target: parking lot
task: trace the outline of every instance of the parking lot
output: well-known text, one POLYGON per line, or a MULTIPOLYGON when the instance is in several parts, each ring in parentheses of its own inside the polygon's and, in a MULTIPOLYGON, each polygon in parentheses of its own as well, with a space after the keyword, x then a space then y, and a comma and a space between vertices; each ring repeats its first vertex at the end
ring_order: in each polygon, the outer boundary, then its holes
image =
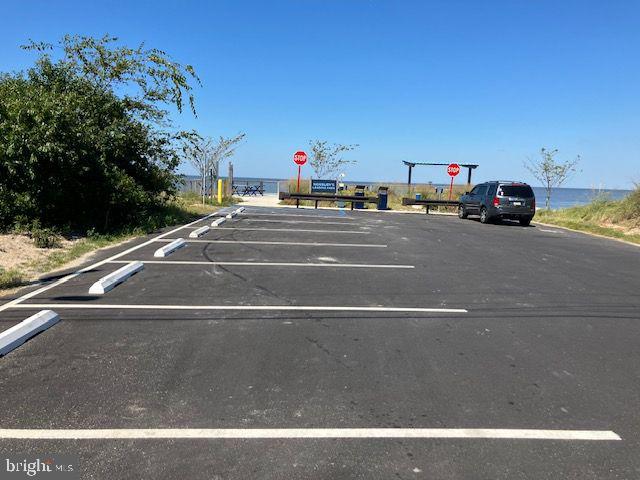
POLYGON ((62 321, 0 359, 0 450, 10 453, 76 454, 84 478, 364 478, 475 478, 624 479, 640 477, 640 347, 640 248, 548 226, 486 225, 450 216, 308 209, 251 207, 198 238, 189 238, 190 232, 215 220, 210 217, 105 251, 79 272, 67 272, 0 305, 0 332, 45 308, 57 311, 62 321), (132 261, 144 262, 144 269, 102 296, 88 293, 90 285, 100 278, 132 261), (188 244, 164 258, 154 258, 154 251, 179 237, 188 244))

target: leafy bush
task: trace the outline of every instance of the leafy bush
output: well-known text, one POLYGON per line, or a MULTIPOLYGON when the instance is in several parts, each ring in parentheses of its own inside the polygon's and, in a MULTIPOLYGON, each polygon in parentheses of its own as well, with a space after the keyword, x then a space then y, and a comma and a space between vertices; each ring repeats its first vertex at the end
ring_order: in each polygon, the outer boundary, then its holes
POLYGON ((33 240, 36 247, 46 249, 53 248, 57 248, 61 247, 60 238, 56 231, 50 228, 39 228, 31 231, 31 237, 33 240))
MULTIPOLYGON (((181 67, 160 51, 111 47, 113 38, 65 37, 61 43, 64 57, 55 62, 45 52, 49 46, 34 43, 28 47, 42 53, 36 64, 25 72, 0 75, 0 229, 12 228, 18 219, 25 225, 36 221, 43 226, 105 232, 139 221, 140 217, 166 204, 175 193, 176 169, 179 159, 175 144, 180 135, 167 130, 166 112, 157 104, 172 103, 181 110, 183 90, 190 90, 181 67), (135 90, 136 86, 143 90, 139 96, 115 93, 135 90)), ((48 242, 46 235, 35 241, 48 242)), ((190 66, 186 70, 194 76, 190 66)))

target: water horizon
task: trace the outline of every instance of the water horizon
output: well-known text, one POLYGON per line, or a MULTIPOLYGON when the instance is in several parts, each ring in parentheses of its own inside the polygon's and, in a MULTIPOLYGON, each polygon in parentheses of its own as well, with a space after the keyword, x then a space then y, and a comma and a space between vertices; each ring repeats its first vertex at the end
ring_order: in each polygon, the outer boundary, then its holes
MULTIPOLYGON (((621 200, 634 190, 628 189, 589 188, 571 187, 557 187, 552 189, 551 202, 551 209, 569 208, 575 206, 585 205, 592 202, 596 198, 604 196, 611 200, 621 200)), ((288 178, 242 177, 234 177, 234 183, 257 183, 263 181, 266 194, 277 194, 277 183, 292 180, 288 178)), ((345 180, 344 183, 348 185, 364 185, 371 187, 382 185, 397 187, 407 186, 406 182, 358 181, 345 180)), ((546 191, 544 187, 531 185, 534 191, 539 209, 544 206, 546 191)), ((433 183, 416 183, 411 186, 423 189, 429 187, 448 190, 449 184, 433 183)), ((180 175, 187 180, 199 180, 198 175, 180 175)), ((225 180, 227 176, 221 176, 225 180)), ((303 180, 308 181, 308 177, 303 180)))

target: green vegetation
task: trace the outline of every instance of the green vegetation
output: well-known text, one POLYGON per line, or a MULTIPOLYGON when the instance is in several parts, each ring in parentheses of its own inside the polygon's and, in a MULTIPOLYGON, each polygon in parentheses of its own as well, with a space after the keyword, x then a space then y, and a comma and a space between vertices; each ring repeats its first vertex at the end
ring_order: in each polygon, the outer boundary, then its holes
POLYGON ((354 160, 345 159, 342 155, 356 149, 360 145, 354 144, 350 145, 338 144, 329 145, 327 141, 316 140, 309 140, 309 146, 311 153, 309 164, 314 171, 317 179, 336 178, 342 169, 348 165, 358 163, 354 160))
POLYGON ((17 265, 0 269, 0 289, 18 286, 93 250, 170 225, 187 222, 213 210, 215 203, 199 204, 200 197, 178 196, 176 168, 180 163, 184 141, 199 139, 198 133, 178 131, 170 122, 168 108, 182 112, 185 103, 196 114, 192 83, 200 83, 192 66, 176 63, 163 51, 143 47, 131 48, 119 45, 116 38, 106 36, 100 39, 66 35, 55 45, 31 42, 23 48, 38 55, 33 66, 22 72, 0 74, 0 231, 22 235, 22 241, 30 237, 36 247, 51 250, 30 256, 24 243, 24 258, 19 256, 17 265))
MULTIPOLYGON (((65 36, 58 45, 63 54, 56 61, 51 57, 52 45, 32 43, 24 48, 40 53, 36 63, 25 72, 0 75, 0 230, 8 230, 17 225, 35 225, 58 230, 92 230, 104 233, 116 232, 128 225, 138 225, 141 219, 162 217, 176 192, 176 168, 180 160, 178 146, 180 140, 193 134, 173 131, 170 127, 166 105, 182 110, 183 96, 187 95, 192 109, 194 104, 189 79, 198 81, 192 67, 178 65, 160 50, 114 46, 116 39, 65 36)), ((46 245, 51 237, 45 236, 35 240, 46 245)))
POLYGON ((558 210, 538 210, 535 220, 542 222, 614 238, 623 239, 631 242, 640 244, 640 185, 631 194, 619 201, 613 201, 605 197, 598 197, 591 204, 558 210))
POLYGON ((0 267, 0 290, 4 289, 8 289, 23 285, 27 282, 26 281, 22 273, 17 269, 13 269, 5 270, 0 267))
POLYGON ((547 210, 550 208, 550 201, 553 188, 560 187, 572 174, 576 172, 576 167, 580 160, 580 155, 573 160, 561 162, 554 159, 558 153, 557 149, 551 149, 542 148, 540 151, 540 156, 537 160, 529 159, 524 165, 527 170, 545 187, 545 206, 547 210))
POLYGON ((140 219, 138 226, 124 226, 107 233, 100 233, 92 229, 79 238, 72 232, 57 232, 53 229, 41 228, 34 230, 26 230, 14 229, 14 233, 30 235, 38 248, 50 248, 51 250, 44 258, 34 261, 23 263, 17 267, 6 270, 0 269, 0 291, 25 285, 31 280, 38 278, 43 274, 60 268, 66 264, 100 248, 108 247, 135 237, 151 233, 165 226, 187 223, 216 210, 217 207, 237 203, 239 199, 231 198, 225 199, 221 205, 209 200, 207 204, 202 205, 200 196, 196 193, 188 193, 177 197, 159 208, 152 214, 140 219), (54 238, 55 244, 48 243, 43 247, 36 238, 41 238, 49 242, 54 238), (60 245, 63 237, 73 241, 64 245, 60 245))
POLYGON ((61 245, 60 239, 58 233, 54 229, 48 228, 38 228, 32 227, 30 233, 36 247, 41 248, 59 248, 61 245))
POLYGON ((215 186, 217 182, 219 174, 220 161, 231 158, 240 144, 247 135, 244 133, 240 133, 233 137, 227 137, 221 136, 216 140, 198 135, 199 136, 190 136, 182 141, 182 152, 184 157, 198 172, 201 182, 201 188, 202 204, 206 203, 206 196, 214 196, 215 186), (209 179, 209 185, 207 185, 207 179, 209 179))

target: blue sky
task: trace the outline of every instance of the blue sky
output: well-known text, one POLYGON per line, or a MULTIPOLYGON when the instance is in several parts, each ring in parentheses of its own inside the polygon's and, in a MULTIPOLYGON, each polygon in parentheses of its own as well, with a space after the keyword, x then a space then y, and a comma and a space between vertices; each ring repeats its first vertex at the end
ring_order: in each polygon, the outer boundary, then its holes
MULTIPOLYGON (((28 39, 52 41, 67 33, 91 35, 113 34, 128 44, 145 43, 168 51, 177 61, 194 64, 204 84, 196 90, 198 119, 187 113, 174 118, 177 125, 214 136, 247 132, 247 139, 234 160, 236 176, 294 177, 293 153, 315 138, 361 145, 351 156, 358 164, 347 169, 347 179, 404 181, 407 173, 401 161, 480 163, 476 179, 511 178, 535 182, 521 164, 528 157, 535 157, 541 146, 559 149, 561 159, 582 155, 581 171, 567 186, 627 188, 640 179, 640 2, 618 0, 611 2, 582 0, 424 1, 328 0, 172 2, 157 0, 150 2, 23 1, 3 2, 3 27, 0 31, 0 70, 19 70, 32 63, 34 56, 17 48, 28 39)), ((416 169, 415 181, 447 181, 444 169, 416 169)))

